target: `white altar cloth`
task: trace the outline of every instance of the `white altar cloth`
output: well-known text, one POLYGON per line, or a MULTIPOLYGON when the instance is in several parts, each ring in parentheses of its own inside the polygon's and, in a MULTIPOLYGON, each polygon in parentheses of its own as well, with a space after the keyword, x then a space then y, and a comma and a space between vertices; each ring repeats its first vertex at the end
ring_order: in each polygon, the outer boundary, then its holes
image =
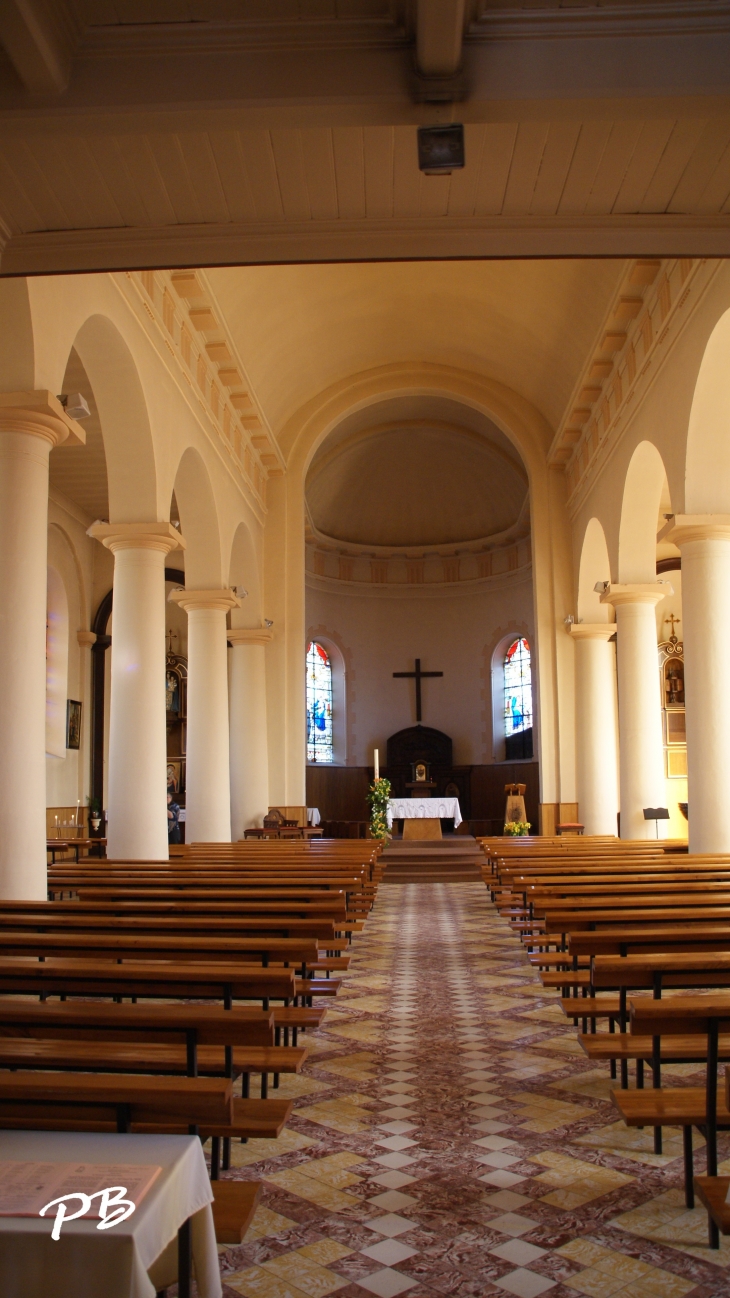
POLYGON ((461 823, 462 819, 458 798, 417 798, 413 797, 400 800, 390 799, 387 808, 387 822, 388 828, 392 827, 393 820, 422 818, 437 819, 453 819, 455 828, 461 823))
POLYGON ((175 1282, 177 1267, 177 1230, 190 1217, 193 1263, 200 1298, 220 1298, 221 1288, 216 1240, 211 1206, 213 1195, 199 1138, 187 1136, 24 1131, 1 1131, 0 1136, 0 1161, 22 1161, 142 1164, 161 1166, 163 1170, 129 1219, 100 1233, 97 1220, 88 1217, 64 1223, 59 1240, 51 1240, 54 1212, 43 1218, 0 1217, 0 1293, 4 1295, 52 1295, 56 1298, 154 1298, 156 1291, 175 1282))

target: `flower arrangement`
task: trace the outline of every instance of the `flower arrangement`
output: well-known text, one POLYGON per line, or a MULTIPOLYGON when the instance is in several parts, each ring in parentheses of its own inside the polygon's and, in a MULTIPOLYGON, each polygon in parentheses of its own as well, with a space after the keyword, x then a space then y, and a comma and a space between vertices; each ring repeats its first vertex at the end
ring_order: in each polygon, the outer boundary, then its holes
POLYGON ((505 823, 504 828, 504 834, 510 836, 527 836, 531 827, 531 822, 515 821, 505 823))
POLYGON ((392 788, 390 781, 384 777, 374 781, 369 787, 367 798, 371 810, 370 827, 372 837, 381 840, 388 840, 390 835, 387 823, 387 805, 391 796, 392 788))

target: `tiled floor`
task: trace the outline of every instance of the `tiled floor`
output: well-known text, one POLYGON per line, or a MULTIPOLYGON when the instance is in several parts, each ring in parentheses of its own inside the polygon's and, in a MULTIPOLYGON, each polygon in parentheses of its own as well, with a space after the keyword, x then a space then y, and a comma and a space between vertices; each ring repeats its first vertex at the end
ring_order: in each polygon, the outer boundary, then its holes
MULTIPOLYGON (((544 993, 519 944, 498 916, 480 884, 381 886, 377 906, 356 946, 346 985, 320 1032, 307 1038, 312 1051, 303 1076, 281 1080, 280 1095, 296 1096, 295 1117, 280 1140, 235 1146, 233 1176, 263 1181, 262 1205, 241 1248, 220 1250, 226 1298, 321 1298, 337 1292, 339 1298, 503 1295, 608 1298, 730 1298, 730 1245, 712 1255, 706 1245, 706 1214, 684 1209, 680 1134, 665 1132, 665 1155, 654 1156, 650 1131, 626 1131, 608 1100, 608 1071, 585 1060, 554 998, 544 993)), ((667 1068, 665 1080, 683 1083, 691 1073, 667 1068)))

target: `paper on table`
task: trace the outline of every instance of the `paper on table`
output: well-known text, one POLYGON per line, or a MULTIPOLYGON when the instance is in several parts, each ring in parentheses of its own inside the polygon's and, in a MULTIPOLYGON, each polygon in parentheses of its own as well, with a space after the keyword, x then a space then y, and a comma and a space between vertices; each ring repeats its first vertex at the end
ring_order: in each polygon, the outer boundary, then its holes
MULTIPOLYGON (((114 1186, 124 1186, 128 1197, 137 1207, 162 1170, 160 1166, 133 1164, 104 1164, 0 1161, 0 1216, 24 1217, 38 1215, 43 1207, 52 1200, 62 1196, 80 1192, 91 1196, 104 1189, 114 1186)), ((94 1199, 88 1217, 99 1217, 100 1202, 94 1199)))

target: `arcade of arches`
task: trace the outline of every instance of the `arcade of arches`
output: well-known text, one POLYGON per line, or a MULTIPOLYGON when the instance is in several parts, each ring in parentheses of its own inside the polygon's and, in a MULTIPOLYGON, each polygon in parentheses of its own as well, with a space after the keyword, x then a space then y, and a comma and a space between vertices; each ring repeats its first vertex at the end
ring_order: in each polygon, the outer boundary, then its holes
POLYGON ((3 335, 2 450, 2 822, 0 879, 5 896, 41 897, 45 890, 45 810, 102 800, 114 856, 161 860, 167 856, 165 758, 185 792, 188 840, 227 841, 260 821, 268 806, 306 803, 305 650, 312 640, 323 645, 333 666, 332 773, 371 767, 373 749, 415 721, 412 685, 393 678, 419 658, 444 676, 423 683, 424 722, 452 736, 455 764, 482 770, 505 761, 504 653, 521 636, 530 646, 534 702, 532 776, 545 827, 569 804, 592 832, 642 837, 658 832, 642 809, 668 807, 665 834, 687 836, 681 804, 690 803, 689 840, 694 851, 728 851, 730 823, 722 811, 730 770, 725 583, 730 559, 730 454, 727 441, 730 269, 724 260, 643 259, 273 267, 5 279, 0 284, 3 335), (186 719, 171 751, 165 688, 165 651, 185 664, 186 719), (65 747, 66 698, 81 702, 80 747, 65 747), (91 414, 78 423, 55 395, 81 393, 91 414))

